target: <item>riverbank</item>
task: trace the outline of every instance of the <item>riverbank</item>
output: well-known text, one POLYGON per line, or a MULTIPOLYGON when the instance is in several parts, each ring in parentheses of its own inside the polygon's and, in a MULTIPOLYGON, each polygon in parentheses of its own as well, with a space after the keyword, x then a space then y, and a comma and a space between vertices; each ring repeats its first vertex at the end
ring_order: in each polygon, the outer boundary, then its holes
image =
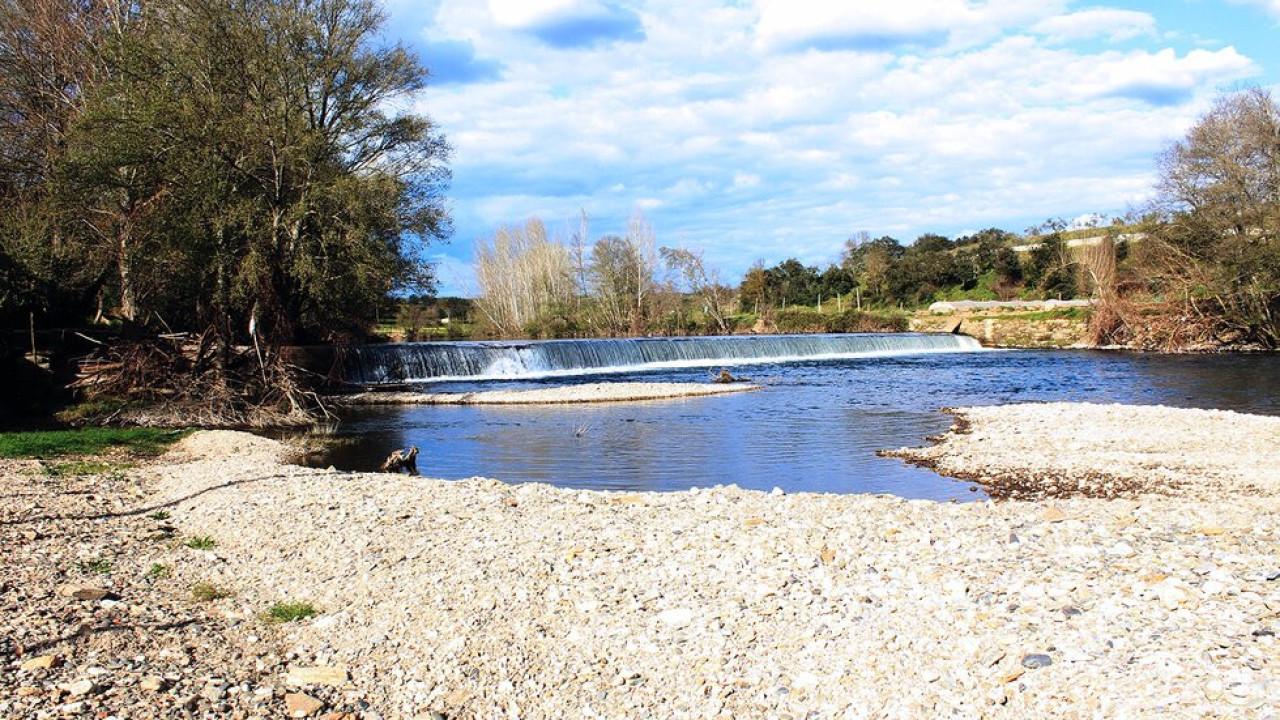
POLYGON ((1009 428, 1038 417, 1054 428, 1052 468, 1069 476, 1091 451, 1088 436, 1141 439, 1134 465, 1179 472, 1181 482, 1112 499, 1082 497, 1059 485, 1052 500, 942 504, 880 496, 779 495, 725 488, 669 493, 584 492, 475 479, 457 482, 316 470, 281 464, 288 449, 273 441, 233 432, 198 432, 156 464, 129 470, 127 479, 48 481, 31 462, 3 466, 10 502, 3 515, 4 684, 16 692, 0 701, 5 717, 101 713, 155 718, 185 707, 195 716, 244 717, 295 710, 334 718, 789 717, 1267 717, 1280 701, 1275 632, 1280 605, 1279 499, 1273 483, 1235 483, 1244 466, 1276 467, 1274 418, 1150 408, 1141 421, 1112 407, 1074 406, 1087 434, 1050 404, 964 411, 969 433, 942 442, 937 460, 956 457, 958 470, 1036 475, 1045 468, 1009 428), (260 614, 282 602, 311 604, 318 616, 285 624, 265 624, 260 614), (56 592, 62 584, 97 585, 119 599, 75 599, 56 592), (1212 443, 1225 465, 1183 461, 1212 443), (1179 434, 1209 421, 1212 433, 1179 434), (155 564, 166 568, 165 577, 147 578, 155 564))

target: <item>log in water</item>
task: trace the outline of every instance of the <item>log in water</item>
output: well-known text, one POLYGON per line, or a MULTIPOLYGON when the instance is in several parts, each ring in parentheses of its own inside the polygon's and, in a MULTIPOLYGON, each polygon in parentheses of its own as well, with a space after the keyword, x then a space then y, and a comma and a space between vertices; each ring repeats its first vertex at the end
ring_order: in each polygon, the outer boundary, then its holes
POLYGON ((634 372, 648 369, 711 366, 934 353, 979 351, 981 345, 971 337, 951 334, 875 333, 867 334, 802 335, 566 340, 534 342, 441 342, 396 344, 358 347, 349 363, 347 380, 362 384, 374 384, 442 380, 516 379, 618 372, 634 372))

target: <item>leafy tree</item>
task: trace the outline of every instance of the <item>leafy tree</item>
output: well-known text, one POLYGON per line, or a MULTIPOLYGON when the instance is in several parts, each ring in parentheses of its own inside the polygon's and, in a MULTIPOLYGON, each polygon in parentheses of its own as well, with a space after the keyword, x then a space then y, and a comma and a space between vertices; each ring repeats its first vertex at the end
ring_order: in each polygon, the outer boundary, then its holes
POLYGON ((1173 143, 1158 159, 1157 197, 1153 209, 1156 220, 1145 225, 1146 238, 1141 244, 1146 269, 1160 285, 1182 297, 1188 313, 1208 317, 1245 336, 1274 347, 1280 343, 1280 106, 1267 90, 1256 88, 1222 96, 1181 141, 1173 143))
POLYGON ((129 242, 139 223, 164 245, 167 282, 152 307, 212 328, 224 353, 230 343, 260 335, 271 345, 307 338, 330 339, 363 328, 379 298, 394 289, 430 285, 424 266, 416 260, 415 244, 445 235, 450 224, 440 198, 448 149, 429 119, 409 113, 391 113, 388 108, 424 85, 426 71, 404 47, 380 44, 383 16, 371 0, 150 0, 133 26, 106 53, 117 66, 72 134, 69 169, 78 190, 91 191, 94 212, 111 219, 124 299, 129 297, 128 270, 138 252, 129 242))

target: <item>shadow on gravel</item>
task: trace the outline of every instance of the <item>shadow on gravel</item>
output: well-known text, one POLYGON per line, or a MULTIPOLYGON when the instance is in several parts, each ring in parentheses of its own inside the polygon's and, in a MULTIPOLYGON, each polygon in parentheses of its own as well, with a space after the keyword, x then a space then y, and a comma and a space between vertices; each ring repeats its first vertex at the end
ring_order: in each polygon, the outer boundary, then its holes
POLYGON ((37 654, 43 651, 80 638, 87 638, 93 635, 118 632, 135 632, 153 633, 181 629, 197 623, 197 619, 189 618, 180 621, 158 625, 128 625, 106 624, 86 627, 83 625, 72 632, 59 637, 24 646, 23 650, 24 656, 37 654))
POLYGON ((163 503, 154 504, 128 510, 87 514, 44 515, 25 518, 0 520, 0 526, 14 526, 37 522, 87 520, 98 520, 139 516, 159 510, 173 507, 181 503, 214 491, 268 480, 288 477, 280 473, 266 476, 230 481, 208 487, 163 503))

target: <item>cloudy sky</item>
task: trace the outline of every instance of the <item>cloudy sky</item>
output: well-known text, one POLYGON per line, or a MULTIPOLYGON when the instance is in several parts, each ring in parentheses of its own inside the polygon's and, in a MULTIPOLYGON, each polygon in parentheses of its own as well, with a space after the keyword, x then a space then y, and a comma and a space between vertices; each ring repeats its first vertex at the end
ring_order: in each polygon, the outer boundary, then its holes
POLYGON ((1155 153, 1189 127, 1219 92, 1251 84, 1275 87, 1280 80, 1280 0, 1179 0, 1084 3, 1065 0, 482 0, 388 0, 391 35, 416 49, 434 77, 416 103, 443 128, 454 148, 450 201, 456 228, 452 241, 434 248, 443 294, 475 294, 470 268, 474 241, 500 226, 538 215, 555 231, 570 234, 582 209, 590 215, 592 236, 624 231, 627 216, 639 208, 657 229, 659 243, 701 249, 728 279, 735 279, 757 258, 771 264, 792 256, 814 265, 833 261, 847 236, 861 230, 910 240, 927 231, 953 236, 992 226, 1018 231, 1051 217, 1124 213, 1149 193, 1155 153))

